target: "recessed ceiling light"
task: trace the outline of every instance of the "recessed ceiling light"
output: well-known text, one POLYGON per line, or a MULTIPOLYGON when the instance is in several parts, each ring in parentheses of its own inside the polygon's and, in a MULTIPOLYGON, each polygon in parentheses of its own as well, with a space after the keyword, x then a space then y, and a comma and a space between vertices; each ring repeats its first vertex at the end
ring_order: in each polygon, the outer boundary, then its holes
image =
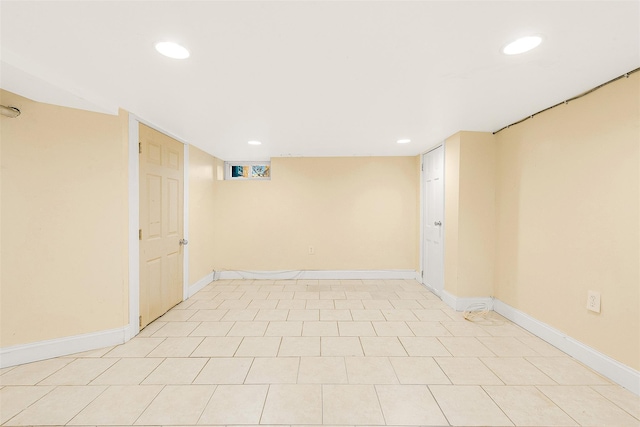
POLYGON ((411 140, 409 139, 401 139, 396 141, 398 142, 396 143, 401 144, 405 144, 411 142, 411 140))
POLYGON ((163 55, 175 59, 184 59, 189 58, 190 54, 188 50, 182 46, 176 43, 172 42, 160 42, 155 45, 156 50, 163 55))
POLYGON ((259 141, 255 140, 248 141, 248 144, 251 145, 259 145, 263 144, 259 141))
POLYGON ((538 36, 527 36, 519 38, 512 42, 506 45, 502 50, 503 54, 510 55, 520 54, 526 52, 535 48, 542 42, 542 37, 538 36))

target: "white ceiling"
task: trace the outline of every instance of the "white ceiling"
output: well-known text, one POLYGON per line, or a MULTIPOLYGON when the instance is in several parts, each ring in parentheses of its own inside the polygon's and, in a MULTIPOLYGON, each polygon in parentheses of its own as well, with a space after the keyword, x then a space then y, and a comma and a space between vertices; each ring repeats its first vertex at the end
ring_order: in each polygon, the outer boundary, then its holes
POLYGON ((39 101, 111 113, 121 107, 177 137, 225 160, 251 160, 290 156, 415 155, 460 130, 493 131, 640 66, 640 3, 636 1, 239 1, 4 1, 0 1, 1 61, 1 87, 39 101), (541 33, 545 40, 538 49, 519 56, 501 55, 502 46, 518 36, 541 33), (180 61, 162 57, 153 49, 156 41, 177 40, 191 51, 191 59, 180 61), (247 140, 262 140, 261 147, 248 146, 247 140), (396 139, 411 138, 411 144, 397 145, 396 139))

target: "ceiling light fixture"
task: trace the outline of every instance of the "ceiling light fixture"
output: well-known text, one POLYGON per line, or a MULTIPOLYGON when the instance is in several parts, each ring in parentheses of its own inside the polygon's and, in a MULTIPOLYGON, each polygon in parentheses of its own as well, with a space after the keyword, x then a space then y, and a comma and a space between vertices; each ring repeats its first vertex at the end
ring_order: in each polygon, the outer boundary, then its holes
POLYGON ((0 114, 5 117, 14 118, 18 117, 21 113, 21 112, 18 108, 9 106, 0 105, 0 114))
POLYGON ((255 140, 252 140, 247 142, 249 143, 247 144, 251 145, 255 145, 255 146, 263 144, 259 141, 255 140))
POLYGON ((401 139, 396 141, 398 142, 396 143, 401 144, 406 144, 412 141, 409 139, 401 139))
POLYGON ((156 50, 163 55, 175 59, 184 59, 189 58, 190 54, 188 50, 182 46, 176 43, 172 42, 160 42, 155 45, 156 50))
POLYGON ((538 36, 527 36, 519 38, 503 47, 502 52, 507 55, 514 55, 523 53, 531 50, 535 48, 542 43, 542 37, 538 36))

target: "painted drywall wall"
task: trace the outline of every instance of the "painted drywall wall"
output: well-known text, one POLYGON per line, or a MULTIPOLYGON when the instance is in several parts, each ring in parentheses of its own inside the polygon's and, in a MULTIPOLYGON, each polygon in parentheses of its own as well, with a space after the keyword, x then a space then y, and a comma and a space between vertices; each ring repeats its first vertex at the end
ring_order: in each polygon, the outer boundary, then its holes
POLYGON ((617 81, 584 97, 543 113, 497 134, 497 232, 496 296, 501 300, 634 369, 640 369, 640 237, 639 230, 640 72, 617 81), (587 290, 602 292, 602 312, 598 314, 586 310, 587 290))
POLYGON ((445 290, 458 297, 481 297, 493 295, 496 231, 495 200, 495 165, 496 157, 494 136, 489 133, 464 131, 458 133, 445 140, 445 290))
POLYGON ((287 270, 418 270, 419 219, 419 157, 294 158, 273 158, 271 163, 272 179, 268 181, 219 181, 215 191, 216 250, 214 257, 216 270, 266 271, 287 270), (312 246, 314 255, 308 254, 312 246))
POLYGON ((192 285, 212 272, 214 265, 215 242, 214 221, 215 210, 219 205, 215 199, 214 192, 217 176, 216 158, 194 146, 189 146, 189 176, 188 184, 189 200, 188 211, 189 225, 189 285, 192 285))
POLYGON ((5 347, 117 328, 127 324, 127 279, 126 271, 127 243, 127 219, 126 146, 126 129, 121 128, 126 121, 121 117, 89 112, 35 102, 5 91, 0 91, 0 103, 18 107, 23 113, 16 119, 1 118, 1 200, 0 347, 5 347))

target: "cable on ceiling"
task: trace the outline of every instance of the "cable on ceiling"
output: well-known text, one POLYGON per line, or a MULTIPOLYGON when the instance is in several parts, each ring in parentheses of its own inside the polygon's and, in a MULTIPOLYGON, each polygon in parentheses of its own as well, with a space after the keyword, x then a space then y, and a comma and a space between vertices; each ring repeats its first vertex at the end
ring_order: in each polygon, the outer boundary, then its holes
POLYGON ((572 101, 576 100, 589 94, 607 85, 623 78, 628 78, 630 75, 640 71, 640 67, 633 70, 610 80, 591 89, 571 98, 539 111, 520 120, 503 127, 498 130, 493 132, 494 135, 500 132, 505 129, 512 127, 534 117, 535 116, 561 105, 565 105, 572 101))

